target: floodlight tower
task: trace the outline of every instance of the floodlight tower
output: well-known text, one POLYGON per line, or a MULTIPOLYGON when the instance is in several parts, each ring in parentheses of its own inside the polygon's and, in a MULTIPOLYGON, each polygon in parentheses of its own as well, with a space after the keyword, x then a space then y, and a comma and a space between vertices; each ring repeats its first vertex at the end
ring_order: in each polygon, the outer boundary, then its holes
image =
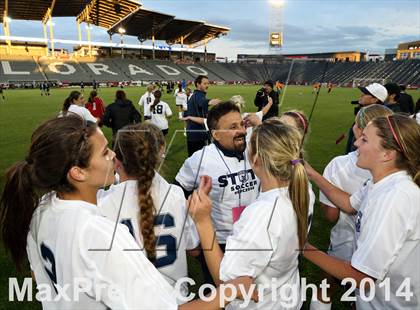
POLYGON ((285 2, 284 0, 269 0, 269 49, 275 51, 280 51, 283 44, 283 10, 285 2))
POLYGON ((124 59, 123 41, 123 37, 126 32, 126 31, 123 27, 119 27, 118 30, 118 32, 120 35, 121 52, 121 58, 124 59))

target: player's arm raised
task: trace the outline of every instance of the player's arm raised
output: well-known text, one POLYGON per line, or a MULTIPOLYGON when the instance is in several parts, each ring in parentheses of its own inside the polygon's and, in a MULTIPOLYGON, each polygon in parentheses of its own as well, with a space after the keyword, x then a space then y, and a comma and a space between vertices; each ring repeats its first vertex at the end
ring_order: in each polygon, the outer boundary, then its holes
POLYGON ((203 176, 200 180, 200 185, 198 191, 194 191, 188 200, 188 210, 196 225, 200 238, 201 245, 207 264, 209 270, 216 285, 221 283, 219 276, 220 265, 223 257, 223 253, 215 237, 215 232, 211 218, 211 213, 212 203, 208 195, 211 189, 211 178, 208 176, 203 176))
POLYGON ((304 165, 306 170, 309 177, 319 188, 330 201, 341 210, 346 213, 351 214, 356 214, 357 211, 353 208, 350 202, 350 195, 339 188, 335 186, 326 179, 314 169, 305 161, 304 165))

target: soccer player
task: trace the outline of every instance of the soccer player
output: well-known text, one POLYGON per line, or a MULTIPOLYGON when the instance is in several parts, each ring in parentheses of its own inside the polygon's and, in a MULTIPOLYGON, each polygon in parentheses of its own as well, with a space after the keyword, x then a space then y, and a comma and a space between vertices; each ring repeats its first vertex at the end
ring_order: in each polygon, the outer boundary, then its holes
POLYGON ((187 110, 187 105, 188 97, 184 89, 183 89, 181 84, 178 84, 178 88, 175 90, 174 94, 176 105, 178 109, 179 120, 180 118, 181 120, 183 116, 183 112, 187 110))
POLYGON ((333 86, 333 85, 330 81, 327 85, 328 91, 327 92, 328 94, 332 92, 333 86))
POLYGON ((84 90, 85 86, 83 81, 81 81, 80 84, 80 88, 82 93, 84 93, 84 90))
MULTIPOLYGON (((175 185, 170 184, 156 172, 161 160, 161 146, 158 140, 163 140, 162 133, 151 123, 126 126, 119 132, 115 148, 116 155, 115 168, 120 177, 120 183, 113 186, 112 193, 99 202, 100 212, 114 222, 126 224, 140 246, 136 246, 138 250, 143 250, 148 259, 155 265, 169 283, 174 286, 179 279, 188 276, 186 252, 196 249, 199 245, 198 234, 192 221, 188 214, 186 202, 182 189, 175 185), (154 127, 160 132, 161 139, 156 139, 154 127)), ((183 286, 182 296, 188 295, 188 288, 183 286)), ((198 255, 200 251, 195 251, 194 255, 198 255)))
MULTIPOLYGON (((328 254, 334 257, 347 261, 351 261, 355 232, 355 216, 341 211, 320 191, 320 196, 321 208, 326 218, 331 222, 336 223, 331 231, 330 238, 330 244, 328 254)), ((357 150, 345 155, 336 157, 330 161, 324 170, 323 176, 330 182, 342 190, 350 194, 355 193, 367 180, 373 178, 368 170, 360 168, 356 165, 358 154, 357 150)), ((374 104, 360 109, 355 119, 355 124, 353 128, 354 135, 356 140, 360 138, 363 130, 370 121, 375 117, 392 115, 394 112, 382 105, 374 104)), ((321 300, 321 295, 319 291, 318 296, 318 301, 311 301, 311 309, 331 309, 331 304, 321 300), (325 305, 318 304, 321 302, 325 303, 325 305)), ((328 297, 332 296, 337 286, 337 284, 333 278, 328 277, 328 282, 331 286, 331 290, 328 290, 328 297)))
POLYGON ((88 101, 85 106, 97 120, 100 127, 101 125, 102 127, 102 119, 104 115, 105 111, 105 109, 103 101, 98 95, 97 91, 93 90, 90 94, 88 101))
POLYGON ((145 93, 140 99, 138 104, 141 106, 139 107, 143 106, 143 112, 144 110, 143 117, 144 115, 144 120, 147 120, 151 118, 150 107, 150 105, 154 102, 155 98, 153 93, 155 88, 155 85, 153 84, 149 84, 145 93))
POLYGON ((161 91, 157 90, 154 93, 154 97, 155 97, 154 101, 150 106, 151 120, 150 120, 152 124, 156 125, 157 127, 161 129, 162 133, 166 136, 168 132, 168 118, 172 117, 172 112, 169 106, 166 102, 160 100, 162 95, 161 91))
MULTIPOLYGON (((5 247, 10 253, 16 266, 21 269, 25 265, 26 253, 38 286, 50 287, 51 298, 43 301, 43 309, 199 309, 205 307, 212 309, 219 309, 219 288, 213 301, 207 302, 199 300, 178 306, 173 289, 141 251, 126 251, 137 246, 126 226, 114 223, 99 214, 96 204, 96 197, 98 188, 112 184, 114 180, 113 167, 114 154, 108 147, 108 141, 95 123, 87 122, 77 116, 71 116, 61 119, 53 119, 46 122, 36 129, 32 136, 30 148, 25 160, 18 162, 8 169, 3 193, 0 201, 2 206, 1 215, 2 237, 5 247), (59 295, 58 287, 71 299, 59 295)), ((244 277, 231 282, 238 291, 238 285, 245 285, 245 289, 249 289, 250 281, 249 277, 244 277)))
POLYGON ((0 94, 2 98, 2 99, 5 103, 5 98, 4 93, 3 86, 4 85, 0 84, 0 94))
MULTIPOLYGON (((216 231, 216 237, 223 250, 228 237, 232 232, 233 223, 239 218, 242 211, 257 198, 259 190, 259 181, 253 171, 248 157, 245 151, 246 147, 246 130, 238 106, 231 102, 223 102, 214 106, 208 114, 207 123, 214 142, 196 152, 185 161, 175 178, 176 184, 182 187, 187 196, 198 187, 201 175, 209 175, 212 179, 212 189, 209 195, 213 202, 212 217, 216 231)), ((201 260, 206 283, 211 283, 212 279, 206 268, 203 255, 201 260)))
MULTIPOLYGON (((233 226, 233 232, 227 239, 224 256, 218 244, 213 238, 214 230, 210 215, 212 211, 212 200, 200 189, 195 191, 189 201, 189 211, 197 226, 206 260, 216 283, 234 278, 240 275, 247 275, 252 277, 257 285, 264 286, 264 293, 259 302, 249 304, 246 309, 300 309, 303 300, 300 294, 300 279, 298 267, 298 257, 306 242, 310 224, 315 197, 309 186, 301 155, 301 135, 296 129, 281 122, 276 118, 272 118, 255 127, 251 137, 248 153, 253 170, 261 182, 261 192, 258 198, 245 209, 240 218, 233 226), (273 288, 273 283, 279 286, 273 288)), ((233 309, 241 309, 241 302, 237 300, 228 305, 233 309)), ((203 183, 209 181, 203 178, 203 183)))
POLYGON ((89 110, 85 108, 84 103, 84 95, 77 91, 72 91, 69 96, 65 99, 62 110, 59 114, 58 117, 62 117, 66 116, 70 114, 76 114, 83 118, 84 120, 93 122, 97 122, 97 119, 91 114, 89 110))
POLYGON ((377 117, 370 121, 355 144, 358 150, 357 166, 370 172, 373 178, 351 195, 330 183, 307 164, 307 173, 332 204, 349 214, 356 215, 355 230, 355 249, 349 262, 326 254, 307 244, 304 254, 306 258, 337 279, 352 278, 359 291, 356 302, 357 309, 419 309, 420 275, 417 271, 420 254, 420 211, 419 207, 420 195, 420 126, 412 119, 403 115, 395 114, 385 117, 377 117), (363 289, 364 295, 370 298, 361 298, 363 289))
POLYGON ((292 126, 299 130, 303 138, 305 137, 308 132, 309 127, 309 123, 304 113, 300 111, 295 110, 291 110, 283 113, 280 117, 280 119, 282 122, 292 126))

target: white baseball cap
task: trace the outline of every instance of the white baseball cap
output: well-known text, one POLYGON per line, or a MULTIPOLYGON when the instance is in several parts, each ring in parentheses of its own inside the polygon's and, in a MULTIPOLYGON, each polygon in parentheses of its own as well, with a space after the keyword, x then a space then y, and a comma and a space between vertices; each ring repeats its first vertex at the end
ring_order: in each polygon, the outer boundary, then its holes
POLYGON ((378 99, 383 103, 387 99, 388 95, 388 92, 386 88, 382 85, 378 83, 373 83, 365 87, 359 87, 360 90, 365 94, 370 95, 378 99))

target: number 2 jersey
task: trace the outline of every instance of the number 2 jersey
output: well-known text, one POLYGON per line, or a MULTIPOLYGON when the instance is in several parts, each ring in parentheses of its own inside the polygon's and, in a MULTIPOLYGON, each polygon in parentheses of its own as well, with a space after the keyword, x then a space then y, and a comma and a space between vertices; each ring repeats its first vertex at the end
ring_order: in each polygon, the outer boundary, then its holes
POLYGON ((53 298, 58 300, 42 300, 43 309, 177 309, 177 302, 173 289, 156 269, 141 252, 127 251, 137 245, 125 226, 113 222, 100 215, 96 205, 83 201, 59 199, 55 193, 51 192, 43 197, 42 201, 33 214, 27 239, 27 253, 38 287, 49 287, 53 298))
MULTIPOLYGON (((154 231, 156 236, 156 252, 157 258, 154 264, 165 278, 171 285, 175 285, 177 280, 188 275, 187 264, 186 250, 195 249, 199 244, 199 238, 194 224, 188 213, 186 202, 182 189, 178 186, 169 184, 163 177, 156 173, 151 186, 151 193, 154 204, 156 210, 154 219, 155 227, 154 231)), ((112 186, 112 192, 99 202, 99 208, 101 213, 112 221, 121 223, 126 225, 138 243, 133 249, 145 252, 142 245, 142 235, 139 228, 139 212, 137 182, 136 180, 129 180, 116 185, 112 186)), ((181 289, 181 294, 186 296, 188 292, 187 287, 183 286, 181 289)))

